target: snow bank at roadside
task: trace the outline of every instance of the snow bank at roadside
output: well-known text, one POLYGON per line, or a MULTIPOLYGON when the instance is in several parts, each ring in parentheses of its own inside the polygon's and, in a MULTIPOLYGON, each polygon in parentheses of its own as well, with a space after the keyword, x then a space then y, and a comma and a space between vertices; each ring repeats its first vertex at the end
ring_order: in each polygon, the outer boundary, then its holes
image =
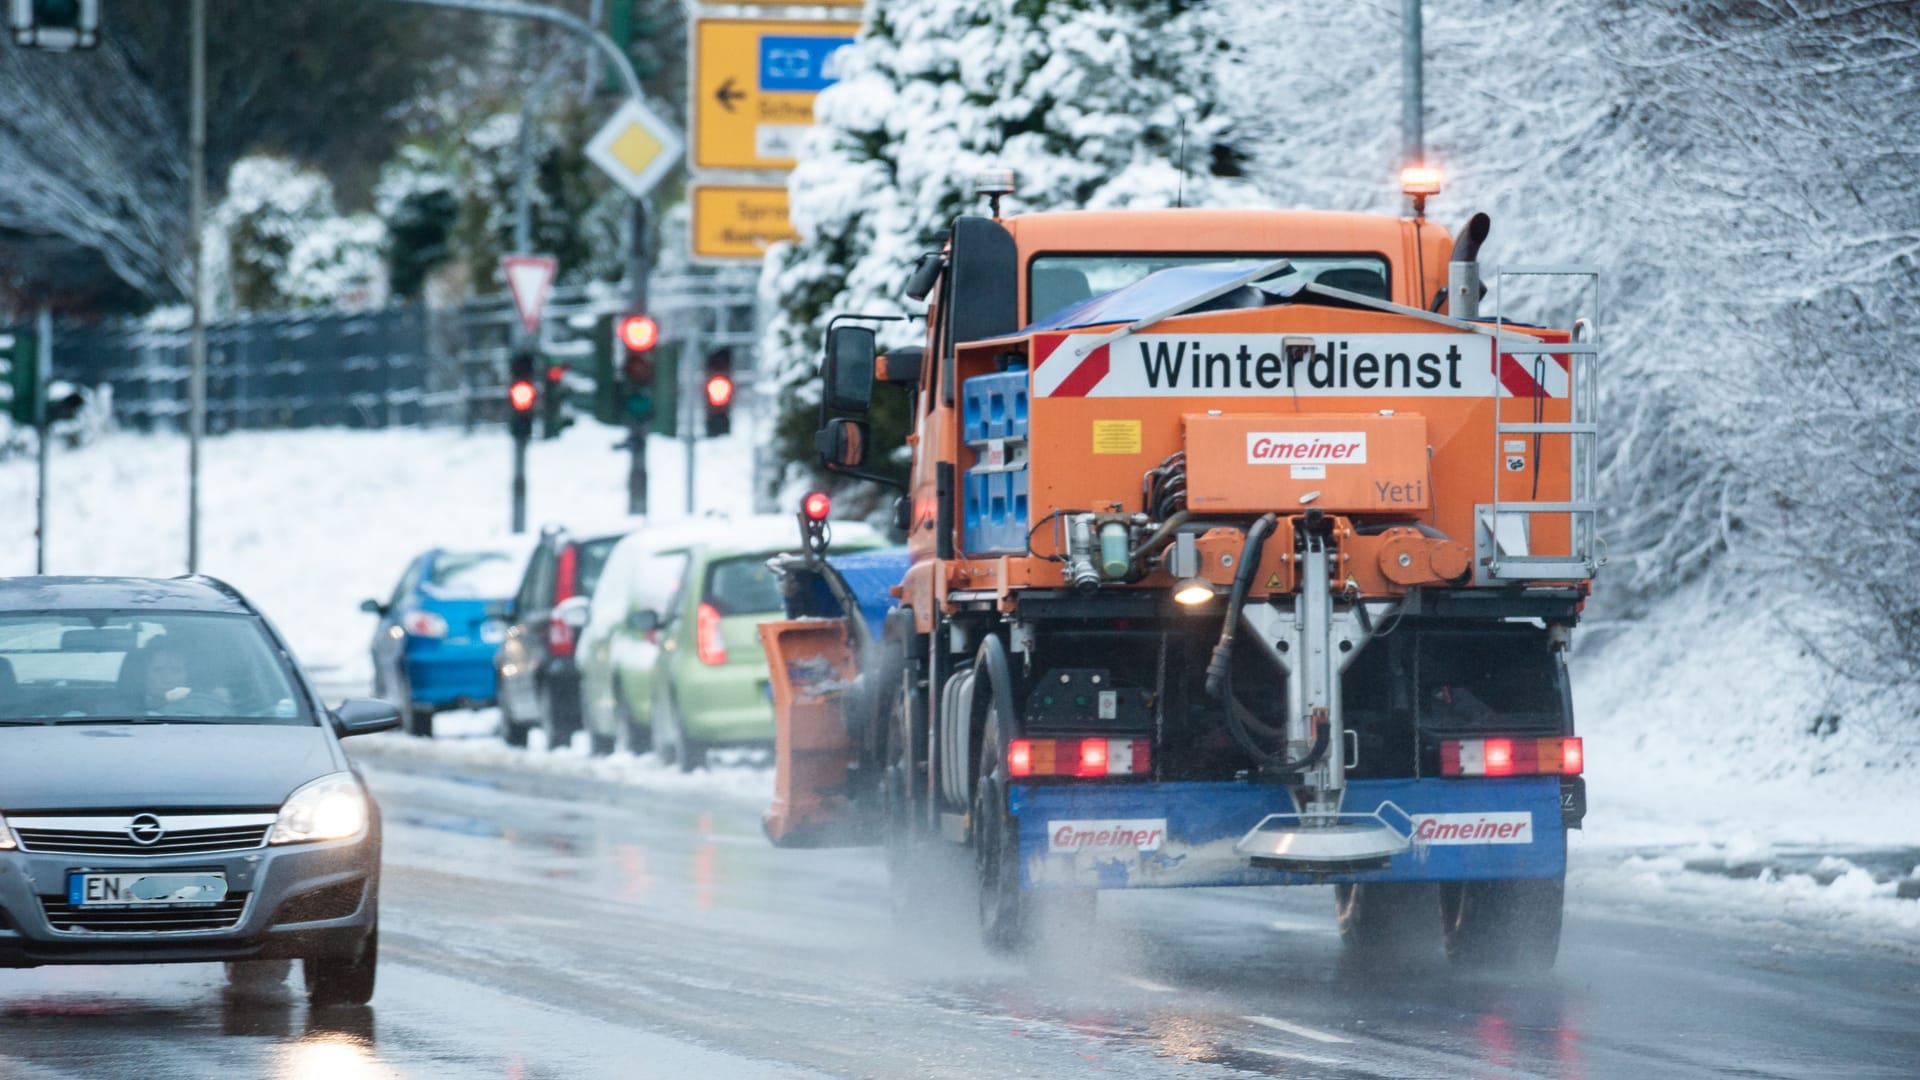
MULTIPOLYGON (((332 686, 366 687, 372 678, 368 651, 374 620, 357 609, 362 599, 388 597, 409 558, 432 546, 483 544, 505 536, 510 520, 508 489, 512 445, 501 428, 466 434, 457 429, 347 430, 236 433, 207 439, 202 449, 202 570, 234 584, 270 615, 315 677, 332 686)), ((55 449, 49 467, 48 570, 56 574, 178 575, 186 566, 187 442, 179 436, 119 433, 77 450, 55 449)), ((628 454, 611 449, 625 433, 583 420, 554 439, 529 444, 528 523, 594 526, 624 520, 628 454)), ((33 573, 35 469, 31 458, 13 458, 0 463, 0 575, 33 573)), ((750 446, 741 435, 703 441, 698 455, 698 512, 745 512, 751 501, 750 446)), ((660 520, 684 518, 684 460, 680 443, 658 437, 649 442, 651 496, 660 520)))
POLYGON ((488 709, 436 715, 434 739, 420 739, 393 733, 355 738, 348 746, 354 757, 382 766, 431 765, 461 765, 535 772, 547 775, 600 782, 643 790, 716 796, 764 808, 773 795, 773 776, 764 753, 718 751, 707 768, 685 773, 650 754, 619 753, 595 758, 587 752, 585 735, 576 735, 567 747, 549 751, 541 731, 530 732, 528 748, 509 747, 497 735, 498 711, 488 709))

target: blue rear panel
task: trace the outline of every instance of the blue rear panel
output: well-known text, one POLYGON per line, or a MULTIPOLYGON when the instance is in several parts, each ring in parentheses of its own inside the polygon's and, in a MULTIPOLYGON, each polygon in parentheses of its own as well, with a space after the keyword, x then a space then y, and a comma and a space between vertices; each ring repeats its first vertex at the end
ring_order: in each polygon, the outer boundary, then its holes
POLYGON ((1234 850, 1236 843, 1270 813, 1293 813, 1292 801, 1284 787, 1226 782, 1018 785, 1011 789, 1011 804, 1018 821, 1023 883, 1027 888, 1074 887, 1125 888, 1313 884, 1371 881, 1444 881, 1564 877, 1565 848, 1557 777, 1485 780, 1381 780, 1349 782, 1343 808, 1350 813, 1371 813, 1388 801, 1414 817, 1417 829, 1427 835, 1384 870, 1319 877, 1255 867, 1234 850), (1086 847, 1086 836, 1106 847, 1086 847))

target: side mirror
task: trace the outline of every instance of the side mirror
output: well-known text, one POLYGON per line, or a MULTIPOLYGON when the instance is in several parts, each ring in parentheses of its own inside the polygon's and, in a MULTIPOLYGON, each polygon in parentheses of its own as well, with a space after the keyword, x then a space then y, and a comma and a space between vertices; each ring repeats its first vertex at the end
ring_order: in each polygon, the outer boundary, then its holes
POLYGON ((384 700, 361 698, 348 698, 330 713, 333 726, 338 735, 344 737, 374 733, 395 729, 401 725, 401 714, 396 706, 384 700))
POLYGON ((583 596, 572 596, 556 604, 552 611, 552 617, 565 625, 577 630, 585 627, 590 619, 590 600, 583 596))
POLYGON ((923 302, 931 292, 946 259, 942 252, 925 252, 919 259, 904 289, 905 295, 916 302, 923 302))
POLYGON ((870 428, 867 422, 841 418, 837 418, 829 421, 816 437, 816 445, 825 463, 846 468, 857 468, 865 462, 870 428))
POLYGON ((924 360, 924 348, 920 346, 910 346, 890 351, 882 357, 879 378, 887 383, 902 385, 910 389, 919 386, 924 360))
POLYGON ((823 369, 823 403, 827 409, 839 411, 863 412, 870 408, 875 371, 876 351, 875 333, 872 328, 844 325, 832 328, 828 333, 826 359, 823 369))
POLYGON ((658 612, 645 609, 630 610, 625 621, 626 628, 633 632, 643 634, 651 633, 659 628, 661 620, 658 612))
POLYGON ((362 601, 359 606, 359 610, 366 613, 384 616, 386 612, 386 607, 377 600, 369 598, 362 601))

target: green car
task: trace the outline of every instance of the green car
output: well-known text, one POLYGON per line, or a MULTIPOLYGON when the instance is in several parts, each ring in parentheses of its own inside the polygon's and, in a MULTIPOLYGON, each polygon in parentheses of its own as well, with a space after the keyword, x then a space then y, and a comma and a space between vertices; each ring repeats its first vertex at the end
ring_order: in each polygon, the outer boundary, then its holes
MULTIPOLYGON (((757 628, 760 622, 781 617, 784 608, 777 578, 765 565, 770 556, 798 548, 797 523, 786 517, 693 522, 670 530, 644 530, 624 540, 609 557, 596 590, 578 654, 582 681, 583 717, 592 753, 603 756, 622 746, 636 753, 650 747, 663 761, 688 772, 704 764, 709 748, 772 746, 774 721, 765 659, 757 628)), ((874 546, 879 540, 862 525, 836 524, 835 550, 874 546)))

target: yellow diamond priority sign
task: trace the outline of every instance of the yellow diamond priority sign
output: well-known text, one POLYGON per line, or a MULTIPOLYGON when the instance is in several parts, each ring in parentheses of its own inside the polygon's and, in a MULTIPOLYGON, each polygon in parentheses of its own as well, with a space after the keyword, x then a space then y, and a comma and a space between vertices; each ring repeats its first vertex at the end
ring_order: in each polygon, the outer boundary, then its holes
POLYGON ((684 150, 683 140, 675 128, 643 105, 630 100, 612 115, 586 146, 586 156, 634 198, 643 198, 657 185, 680 159, 684 150))

